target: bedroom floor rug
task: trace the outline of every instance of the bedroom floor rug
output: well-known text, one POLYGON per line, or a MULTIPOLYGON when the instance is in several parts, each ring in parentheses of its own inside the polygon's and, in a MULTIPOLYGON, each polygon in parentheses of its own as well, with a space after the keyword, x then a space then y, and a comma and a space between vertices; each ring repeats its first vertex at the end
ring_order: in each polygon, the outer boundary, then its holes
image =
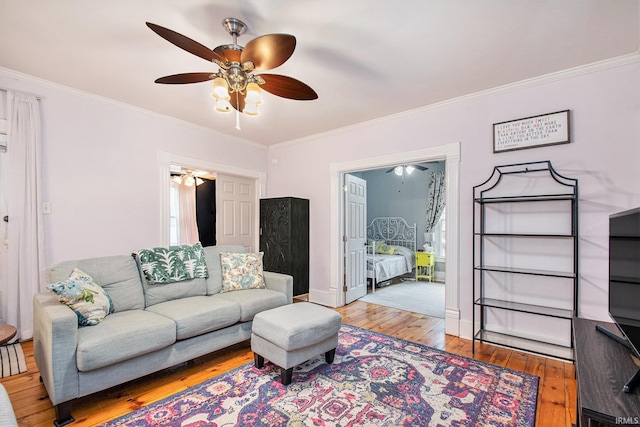
POLYGON ((374 293, 370 293, 359 299, 362 301, 395 308, 440 318, 445 318, 445 284, 431 282, 407 280, 400 283, 391 285, 378 289, 374 293))
POLYGON ((288 387, 280 384, 280 370, 269 363, 260 371, 250 363, 105 424, 104 427, 163 426, 197 427, 260 426, 278 427, 283 426, 415 426, 426 427, 467 426, 534 427, 539 377, 471 359, 348 325, 342 325, 339 336, 339 345, 332 365, 324 364, 324 356, 320 356, 294 369, 292 382, 288 387))
POLYGON ((19 374, 27 371, 26 360, 20 343, 16 343, 0 346, 0 378, 4 378, 13 375, 19 374))

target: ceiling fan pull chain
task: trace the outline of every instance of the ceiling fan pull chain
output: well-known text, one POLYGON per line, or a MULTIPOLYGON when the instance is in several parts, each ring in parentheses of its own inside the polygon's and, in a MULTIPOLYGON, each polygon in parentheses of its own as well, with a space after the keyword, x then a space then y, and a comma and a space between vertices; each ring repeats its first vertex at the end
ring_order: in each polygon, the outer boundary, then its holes
MULTIPOLYGON (((239 131, 241 130, 240 125, 240 113, 238 108, 236 108, 236 124, 235 128, 239 131)), ((236 105, 239 106, 239 99, 238 91, 235 92, 236 98, 236 105)))

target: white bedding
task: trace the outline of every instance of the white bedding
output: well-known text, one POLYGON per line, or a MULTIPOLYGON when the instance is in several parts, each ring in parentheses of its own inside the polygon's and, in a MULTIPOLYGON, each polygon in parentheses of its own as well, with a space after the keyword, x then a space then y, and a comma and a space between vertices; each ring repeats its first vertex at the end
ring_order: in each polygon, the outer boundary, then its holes
POLYGON ((369 278, 375 279, 376 283, 391 279, 398 276, 411 272, 415 265, 415 256, 411 250, 401 247, 396 247, 396 253, 391 255, 379 254, 367 254, 367 274, 369 278), (375 267, 372 266, 375 259, 375 267))

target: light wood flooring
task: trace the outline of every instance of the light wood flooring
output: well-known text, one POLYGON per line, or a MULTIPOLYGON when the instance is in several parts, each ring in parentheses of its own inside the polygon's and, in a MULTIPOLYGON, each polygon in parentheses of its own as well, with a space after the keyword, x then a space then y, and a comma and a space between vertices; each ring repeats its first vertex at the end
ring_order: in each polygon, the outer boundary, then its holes
MULTIPOLYGON (((444 320, 387 307, 357 301, 336 310, 344 317, 342 322, 466 356, 540 376, 536 427, 569 427, 576 422, 576 384, 573 364, 568 363, 485 344, 479 345, 474 356, 471 351, 471 341, 444 334, 444 320)), ((77 421, 71 427, 92 426, 111 420, 143 406, 195 385, 253 360, 248 341, 195 360, 78 400, 74 404, 72 412, 77 421)), ((23 347, 27 360, 28 372, 0 380, 9 393, 20 426, 51 426, 54 418, 54 410, 39 379, 39 373, 34 361, 32 342, 24 342, 23 347)))

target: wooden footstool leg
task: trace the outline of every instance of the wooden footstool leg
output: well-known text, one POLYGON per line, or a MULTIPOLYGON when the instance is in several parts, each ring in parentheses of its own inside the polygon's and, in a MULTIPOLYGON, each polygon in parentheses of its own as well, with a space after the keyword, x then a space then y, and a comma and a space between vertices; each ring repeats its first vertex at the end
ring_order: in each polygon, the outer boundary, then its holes
POLYGON ((264 357, 263 357, 256 353, 254 353, 254 364, 256 368, 261 369, 264 367, 264 357))
POLYGON ((336 350, 335 348, 331 350, 330 350, 325 353, 325 359, 327 364, 329 364, 333 363, 335 355, 336 350))
POLYGON ((288 385, 291 383, 292 379, 292 374, 293 368, 286 369, 282 368, 281 369, 281 383, 284 385, 288 385))

